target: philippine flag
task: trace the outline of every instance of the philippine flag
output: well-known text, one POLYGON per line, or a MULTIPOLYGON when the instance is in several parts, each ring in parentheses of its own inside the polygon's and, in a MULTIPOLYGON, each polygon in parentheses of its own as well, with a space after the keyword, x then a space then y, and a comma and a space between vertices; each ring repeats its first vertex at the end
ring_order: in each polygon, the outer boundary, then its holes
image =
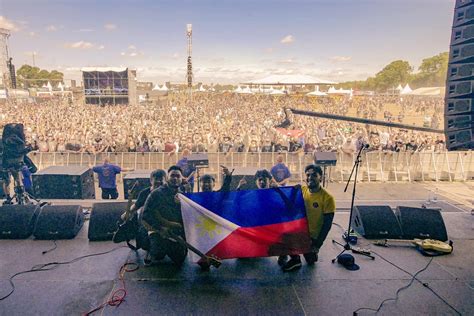
MULTIPOLYGON (((284 187, 258 190, 226 192, 209 192, 179 195, 186 238, 189 243, 208 256, 214 256, 220 259, 273 256, 305 253, 309 251, 311 243, 308 230, 308 226, 305 209, 300 187, 284 187)), ((192 259, 197 262, 200 258, 192 253, 192 259)))

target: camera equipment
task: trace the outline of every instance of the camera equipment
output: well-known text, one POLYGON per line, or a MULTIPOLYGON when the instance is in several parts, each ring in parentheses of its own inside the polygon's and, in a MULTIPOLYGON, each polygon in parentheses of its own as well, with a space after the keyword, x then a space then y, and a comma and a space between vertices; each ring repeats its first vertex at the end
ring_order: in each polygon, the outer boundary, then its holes
MULTIPOLYGON (((27 167, 31 173, 35 173, 37 169, 33 162, 26 155, 31 149, 31 147, 26 145, 24 130, 23 124, 9 123, 4 126, 2 134, 2 145, 3 149, 2 151, 1 168, 8 178, 13 176, 14 184, 14 190, 15 194, 13 198, 17 201, 18 204, 26 204, 31 203, 34 198, 24 191, 21 179, 21 174, 22 168, 27 167)), ((11 200, 6 202, 11 204, 11 200)), ((8 185, 8 179, 5 179, 8 185)))

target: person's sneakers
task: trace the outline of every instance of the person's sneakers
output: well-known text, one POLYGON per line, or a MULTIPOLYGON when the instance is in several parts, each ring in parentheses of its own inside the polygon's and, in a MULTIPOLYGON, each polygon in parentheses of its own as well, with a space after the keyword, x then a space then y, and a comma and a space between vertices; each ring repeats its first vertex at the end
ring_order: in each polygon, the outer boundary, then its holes
POLYGON ((286 264, 282 266, 282 270, 285 272, 287 272, 299 269, 302 265, 301 260, 299 256, 295 257, 292 257, 286 264))
POLYGON ((288 261, 288 257, 287 255, 283 255, 278 257, 278 261, 277 261, 279 266, 284 266, 288 261))
POLYGON ((308 265, 314 265, 314 263, 318 261, 318 253, 316 252, 312 252, 304 254, 305 261, 306 261, 308 265))

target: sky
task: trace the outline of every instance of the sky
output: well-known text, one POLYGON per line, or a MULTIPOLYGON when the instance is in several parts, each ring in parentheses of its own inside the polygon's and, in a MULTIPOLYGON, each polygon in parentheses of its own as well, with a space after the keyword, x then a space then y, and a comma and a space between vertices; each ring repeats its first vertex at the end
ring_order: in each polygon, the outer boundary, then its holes
POLYGON ((65 79, 79 79, 81 66, 122 66, 137 69, 138 80, 162 84, 166 81, 184 82, 186 73, 187 45, 186 24, 191 23, 193 27, 192 56, 195 82, 233 84, 276 74, 303 74, 334 81, 362 80, 374 75, 390 62, 398 59, 407 60, 416 70, 423 59, 449 50, 450 37, 455 0, 247 0, 235 1, 225 0, 175 1, 147 0, 0 0, 0 27, 11 29, 9 52, 17 69, 24 64, 34 64, 43 69, 57 69, 65 74, 65 79))

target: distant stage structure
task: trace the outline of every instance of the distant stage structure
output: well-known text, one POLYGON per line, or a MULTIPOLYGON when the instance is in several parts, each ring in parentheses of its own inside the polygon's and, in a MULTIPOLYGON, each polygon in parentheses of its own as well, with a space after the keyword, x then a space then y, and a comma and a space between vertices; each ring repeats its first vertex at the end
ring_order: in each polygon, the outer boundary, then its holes
POLYGON ((128 104, 133 106, 138 104, 136 77, 136 70, 132 70, 128 68, 114 67, 85 67, 81 69, 83 78, 85 104, 104 105, 121 105, 128 104))
POLYGON ((186 78, 189 97, 192 98, 193 75, 192 66, 192 24, 187 24, 186 34, 187 36, 187 51, 188 55, 187 60, 187 71, 186 78))
POLYGON ((9 86, 10 77, 9 70, 7 64, 9 60, 8 47, 8 39, 10 35, 10 31, 6 29, 2 28, 0 28, 0 85, 9 86))

